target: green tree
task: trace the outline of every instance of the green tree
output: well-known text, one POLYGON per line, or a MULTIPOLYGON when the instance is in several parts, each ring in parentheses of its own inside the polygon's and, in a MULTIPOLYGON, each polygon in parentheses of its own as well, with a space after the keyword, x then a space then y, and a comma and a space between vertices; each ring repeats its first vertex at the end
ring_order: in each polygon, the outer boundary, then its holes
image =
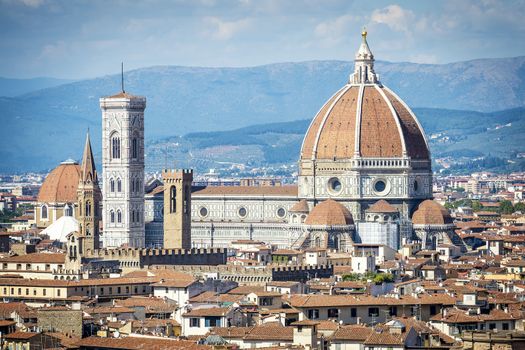
POLYGON ((474 210, 472 211, 480 211, 482 210, 482 206, 480 202, 481 201, 475 200, 473 201, 472 202, 472 207, 470 207, 474 210))
POLYGON ((499 211, 499 213, 504 214, 511 214, 514 212, 514 208, 513 203, 507 200, 505 200, 500 202, 499 211))
POLYGON ((514 210, 517 211, 522 212, 520 213, 525 213, 525 203, 521 202, 518 203, 514 205, 514 210))

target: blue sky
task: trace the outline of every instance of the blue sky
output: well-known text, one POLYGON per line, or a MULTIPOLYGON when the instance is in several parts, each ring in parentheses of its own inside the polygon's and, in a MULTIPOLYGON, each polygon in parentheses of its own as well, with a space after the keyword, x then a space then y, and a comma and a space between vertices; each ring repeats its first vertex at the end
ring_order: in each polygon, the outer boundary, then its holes
POLYGON ((278 62, 332 59, 351 60, 358 45, 362 26, 366 26, 369 33, 369 42, 377 60, 406 61, 425 63, 442 63, 488 57, 504 57, 525 55, 525 0, 507 1, 481 0, 401 1, 301 0, 128 0, 0 0, 0 76, 18 78, 45 76, 75 79, 93 77, 118 72, 122 59, 127 69, 157 65, 215 66, 250 66, 278 62))

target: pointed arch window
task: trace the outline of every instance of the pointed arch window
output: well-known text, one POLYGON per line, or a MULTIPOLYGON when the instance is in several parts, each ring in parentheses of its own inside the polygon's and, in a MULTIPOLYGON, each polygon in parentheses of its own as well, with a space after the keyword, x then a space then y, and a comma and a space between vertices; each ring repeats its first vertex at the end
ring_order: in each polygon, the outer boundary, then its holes
POLYGON ((131 180, 131 192, 134 193, 135 193, 136 189, 135 188, 135 180, 131 180))
POLYGON ((73 213, 72 206, 68 204, 66 204, 64 208, 64 215, 67 216, 73 216, 73 213))
POLYGON ((111 178, 110 181, 110 190, 111 192, 115 192, 115 182, 113 178, 111 178))
POLYGON ((41 219, 47 219, 48 217, 48 209, 47 205, 43 205, 41 208, 41 219))
POLYGON ((120 210, 117 210, 117 222, 120 223, 122 222, 122 214, 120 210))
POLYGON ((112 209, 110 212, 110 221, 111 223, 115 223, 115 213, 112 209))
POLYGON ((121 155, 121 149, 120 138, 118 134, 119 133, 114 133, 111 137, 110 141, 111 145, 111 159, 120 159, 121 155))
POLYGON ((132 140, 132 157, 133 159, 137 159, 138 157, 138 140, 136 136, 134 136, 132 140))
POLYGON ((176 212, 176 187, 174 186, 172 186, 170 190, 170 213, 172 213, 176 212))
POLYGON ((117 180, 117 192, 121 192, 122 190, 122 183, 120 178, 118 179, 117 180))
POLYGON ((132 214, 132 222, 135 222, 135 212, 133 209, 132 214))
POLYGON ((91 215, 91 202, 89 201, 87 201, 85 205, 85 215, 86 217, 90 217, 91 215))

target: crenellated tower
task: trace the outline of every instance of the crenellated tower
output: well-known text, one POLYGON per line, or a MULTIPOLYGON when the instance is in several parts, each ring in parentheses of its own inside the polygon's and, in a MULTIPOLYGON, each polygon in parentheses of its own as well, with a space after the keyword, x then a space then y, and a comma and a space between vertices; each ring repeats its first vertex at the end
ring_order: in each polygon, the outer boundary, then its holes
POLYGON ((164 249, 173 249, 178 248, 187 249, 191 249, 191 189, 193 178, 193 170, 189 169, 182 169, 180 170, 163 170, 162 176, 164 183, 164 249))
POLYGON ((87 133, 80 172, 80 176, 77 191, 78 209, 79 235, 82 239, 83 244, 79 248, 78 254, 83 254, 85 249, 99 249, 99 230, 101 193, 98 182, 98 177, 95 165, 91 146, 89 133, 87 133))

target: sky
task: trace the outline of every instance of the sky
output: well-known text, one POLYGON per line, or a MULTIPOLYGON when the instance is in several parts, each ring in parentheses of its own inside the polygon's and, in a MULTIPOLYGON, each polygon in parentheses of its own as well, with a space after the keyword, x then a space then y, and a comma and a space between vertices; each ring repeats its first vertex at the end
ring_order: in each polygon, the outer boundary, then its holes
POLYGON ((441 0, 387 1, 313 0, 0 0, 0 76, 12 78, 51 77, 74 79, 90 78, 120 72, 120 62, 124 60, 126 70, 157 65, 228 67, 251 66, 280 62, 335 59, 340 60, 352 60, 359 43, 362 27, 367 26, 368 41, 376 59, 396 62, 405 61, 420 63, 446 63, 481 58, 525 56, 525 0, 441 0))

